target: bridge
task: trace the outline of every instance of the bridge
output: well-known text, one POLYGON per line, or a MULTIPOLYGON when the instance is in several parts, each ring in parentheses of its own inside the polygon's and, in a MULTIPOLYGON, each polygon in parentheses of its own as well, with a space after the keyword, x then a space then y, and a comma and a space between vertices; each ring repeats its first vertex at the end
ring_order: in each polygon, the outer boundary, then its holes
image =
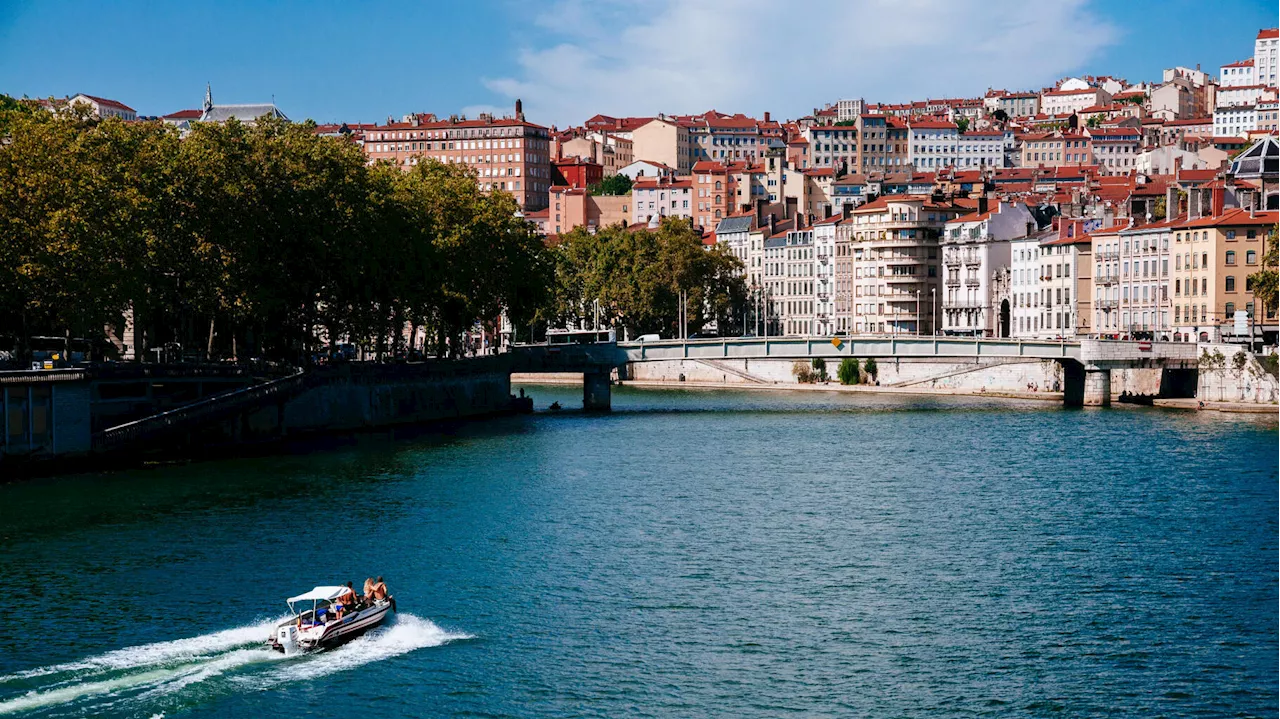
MULTIPOLYGON (((1142 367, 1159 369, 1164 373, 1194 372, 1197 366, 1197 345, 1189 343, 1084 340, 1080 341, 937 337, 872 337, 841 338, 817 337, 736 338, 560 345, 519 345, 511 351, 513 372, 581 372, 584 377, 584 408, 606 410, 610 407, 610 376, 613 370, 643 362, 681 360, 723 361, 728 360, 840 360, 844 358, 935 358, 943 360, 989 359, 994 360, 1052 360, 1063 366, 1065 406, 1108 406, 1110 402, 1111 370, 1142 367)), ((1186 383, 1171 380, 1170 386, 1186 383)))

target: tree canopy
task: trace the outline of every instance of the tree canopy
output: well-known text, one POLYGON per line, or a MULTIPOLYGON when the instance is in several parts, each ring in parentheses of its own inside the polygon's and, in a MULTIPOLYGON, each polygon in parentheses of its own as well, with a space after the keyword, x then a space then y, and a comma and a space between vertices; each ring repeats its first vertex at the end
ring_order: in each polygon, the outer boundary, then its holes
POLYGON ((580 227, 563 235, 555 250, 555 302, 549 315, 562 322, 576 322, 593 316, 597 300, 604 320, 611 325, 625 327, 634 335, 656 332, 668 336, 678 336, 680 292, 687 292, 688 332, 694 333, 713 320, 722 334, 741 326, 741 313, 746 301, 746 287, 741 275, 742 263, 721 245, 705 249, 697 232, 684 220, 669 217, 654 231, 607 226, 593 234, 580 227))
POLYGON ((368 164, 362 150, 348 139, 316 136, 312 125, 265 118, 252 125, 197 123, 186 137, 158 122, 133 123, 53 114, 4 97, 0 102, 0 223, 0 334, 17 346, 36 334, 101 336, 104 326, 120 327, 125 310, 133 310, 151 345, 174 342, 228 356, 237 345, 240 354, 299 361, 324 345, 346 340, 379 351, 401 343, 405 327, 425 327, 433 354, 457 353, 462 334, 477 323, 494 323, 505 310, 516 322, 532 318, 548 303, 555 265, 532 225, 519 216, 515 200, 505 192, 481 193, 469 168, 426 161, 406 171, 388 164, 368 164))
POLYGON ((625 195, 631 192, 632 184, 631 178, 625 175, 617 174, 604 177, 601 182, 592 185, 588 188, 590 195, 603 196, 616 196, 625 195))

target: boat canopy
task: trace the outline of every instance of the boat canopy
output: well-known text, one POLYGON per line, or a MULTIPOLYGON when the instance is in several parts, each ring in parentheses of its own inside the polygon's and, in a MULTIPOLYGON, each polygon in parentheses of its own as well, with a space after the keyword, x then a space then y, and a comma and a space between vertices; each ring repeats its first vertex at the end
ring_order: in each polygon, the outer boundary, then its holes
POLYGON ((336 599, 349 591, 347 587, 343 586, 317 586, 309 592, 287 599, 287 603, 292 604, 296 602, 307 601, 331 601, 336 599))

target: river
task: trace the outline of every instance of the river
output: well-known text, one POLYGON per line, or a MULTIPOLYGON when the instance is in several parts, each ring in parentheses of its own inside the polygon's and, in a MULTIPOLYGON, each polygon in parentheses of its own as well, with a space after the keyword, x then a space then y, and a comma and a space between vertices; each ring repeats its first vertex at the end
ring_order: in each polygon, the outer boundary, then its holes
MULTIPOLYGON (((0 716, 243 717, 279 716, 604 717, 1085 716, 1275 716, 1277 709, 1277 423, 1275 417, 1130 408, 1066 411, 1051 403, 960 397, 617 389, 612 414, 539 413, 397 438, 367 435, 292 455, 224 460, 0 485, 0 566, 10 610, 0 626, 0 716), (398 599, 399 614, 386 626, 339 649, 287 660, 258 647, 289 594, 381 573, 398 599)), ((580 388, 536 386, 537 405, 581 406, 580 388)))

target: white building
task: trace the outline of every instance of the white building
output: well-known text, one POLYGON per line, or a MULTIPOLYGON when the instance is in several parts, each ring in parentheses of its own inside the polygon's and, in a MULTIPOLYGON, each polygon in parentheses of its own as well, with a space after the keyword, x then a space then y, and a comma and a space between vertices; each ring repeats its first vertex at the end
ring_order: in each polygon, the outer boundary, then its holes
POLYGON ((954 122, 933 120, 913 120, 908 122, 908 139, 909 161, 917 171, 935 171, 941 168, 955 166, 959 139, 959 128, 954 122))
POLYGON ((1012 302, 1012 337, 1054 339, 1090 333, 1088 326, 1092 317, 1080 317, 1081 306, 1087 302, 1092 282, 1092 250, 1090 236, 1084 232, 1082 220, 1055 219, 1055 227, 1028 237, 1011 240, 1011 267, 1010 290, 1012 302))
POLYGON ((1127 174, 1134 169, 1141 139, 1141 129, 1121 126, 1106 128, 1089 128, 1085 131, 1091 138, 1093 161, 1099 166, 1103 173, 1108 175, 1127 174))
POLYGON ((1253 105, 1234 105, 1216 108, 1213 115, 1214 125, 1214 137, 1246 137, 1248 132, 1257 129, 1258 123, 1257 108, 1253 105))
POLYGON ((813 334, 822 336, 833 335, 837 331, 836 292, 836 247, 838 227, 843 219, 843 215, 836 215, 813 223, 812 230, 814 262, 814 291, 813 334))
POLYGON ((956 155, 954 159, 954 166, 959 169, 998 168, 1005 166, 1004 147, 1005 132, 995 129, 964 132, 958 136, 956 155))
POLYGON ((816 307, 817 267, 813 229, 788 230, 784 236, 782 294, 775 298, 781 317, 783 334, 806 336, 815 334, 816 307))
POLYGON ((88 107, 94 116, 100 119, 105 119, 109 117, 116 117, 127 121, 136 120, 136 111, 128 106, 114 100, 82 94, 77 94, 67 101, 67 106, 83 105, 88 107))
POLYGON ((837 122, 850 121, 856 121, 863 112, 865 101, 861 98, 855 99, 843 99, 836 102, 837 122))
POLYGON ((1112 95, 1103 89, 1094 87, 1087 87, 1083 89, 1061 89, 1042 93, 1040 101, 1040 112, 1050 115, 1070 115, 1096 105, 1111 105, 1112 95))
POLYGON ((1232 87, 1219 88, 1216 94, 1215 104, 1217 108, 1245 105, 1256 105, 1259 101, 1276 100, 1276 88, 1262 84, 1256 83, 1251 85, 1244 85, 1232 87))
POLYGON ((1245 60, 1224 65, 1220 67, 1220 88, 1250 85, 1254 85, 1254 60, 1252 57, 1245 60))
POLYGON ((1273 86, 1278 85, 1277 66, 1277 44, 1280 37, 1280 30, 1273 28, 1260 30, 1255 41, 1254 60, 1254 70, 1253 74, 1256 82, 1273 86))
POLYGON ((946 223, 941 245, 943 273, 941 332, 950 335, 995 336, 1008 337, 1011 333, 1012 308, 1010 301, 1001 296, 995 280, 1010 269, 1013 239, 1036 234, 1036 221, 1025 204, 1000 201, 994 209, 960 217, 946 223))
POLYGON ((688 177, 663 176, 638 179, 632 186, 633 223, 648 222, 655 218, 675 217, 692 218, 692 180, 688 177))
POLYGON ((749 288, 759 286, 760 278, 760 260, 759 253, 751 253, 751 232, 753 228, 754 214, 745 213, 722 219, 715 227, 716 242, 726 246, 730 253, 742 260, 744 277, 749 288))

